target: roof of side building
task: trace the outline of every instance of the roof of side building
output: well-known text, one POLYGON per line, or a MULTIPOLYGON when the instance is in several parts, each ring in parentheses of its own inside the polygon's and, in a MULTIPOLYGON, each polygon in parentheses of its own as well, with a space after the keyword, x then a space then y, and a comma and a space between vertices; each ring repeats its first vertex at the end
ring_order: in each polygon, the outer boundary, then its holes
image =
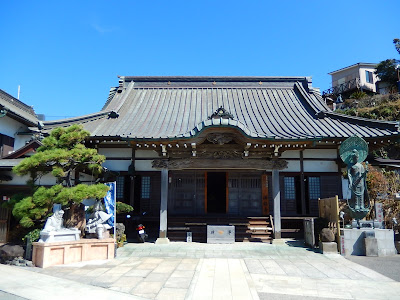
POLYGON ((27 105, 21 101, 0 89, 0 109, 6 110, 6 115, 10 116, 10 117, 19 121, 29 126, 37 126, 38 122, 38 119, 32 107, 27 105))
POLYGON ((345 67, 339 69, 328 73, 330 75, 332 75, 339 72, 356 67, 361 67, 376 68, 377 64, 375 63, 365 63, 359 62, 361 63, 358 63, 345 67))

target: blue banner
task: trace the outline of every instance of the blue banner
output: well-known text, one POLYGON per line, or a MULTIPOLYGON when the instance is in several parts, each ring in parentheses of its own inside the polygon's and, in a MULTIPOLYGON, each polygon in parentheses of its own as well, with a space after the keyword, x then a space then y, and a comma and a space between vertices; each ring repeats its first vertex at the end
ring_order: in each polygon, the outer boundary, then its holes
POLYGON ((105 197, 104 200, 106 212, 109 214, 112 214, 112 217, 107 221, 110 226, 114 226, 114 222, 116 205, 116 182, 110 182, 104 184, 110 188, 105 197))

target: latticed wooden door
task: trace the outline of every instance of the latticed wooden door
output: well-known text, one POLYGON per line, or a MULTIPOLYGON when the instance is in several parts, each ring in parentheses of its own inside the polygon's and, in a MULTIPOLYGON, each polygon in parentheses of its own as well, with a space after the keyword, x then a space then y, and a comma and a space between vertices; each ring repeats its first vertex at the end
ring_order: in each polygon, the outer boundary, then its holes
POLYGON ((233 172, 228 174, 229 203, 228 208, 228 214, 237 215, 249 215, 258 216, 262 214, 262 195, 261 174, 257 172, 233 172))
POLYGON ((191 215, 204 213, 204 172, 186 171, 176 171, 170 173, 170 178, 168 209, 169 213, 174 214, 187 214, 191 215))

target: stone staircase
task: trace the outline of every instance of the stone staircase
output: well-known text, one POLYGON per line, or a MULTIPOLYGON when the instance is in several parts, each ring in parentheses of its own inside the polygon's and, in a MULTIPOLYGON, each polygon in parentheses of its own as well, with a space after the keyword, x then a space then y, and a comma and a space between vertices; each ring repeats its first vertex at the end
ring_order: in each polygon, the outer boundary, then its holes
POLYGON ((235 226, 235 242, 258 242, 271 243, 272 241, 273 232, 271 224, 270 217, 237 217, 217 216, 211 217, 207 216, 199 217, 188 217, 168 216, 168 238, 172 241, 186 241, 187 232, 192 232, 192 242, 200 242, 204 243, 207 242, 207 225, 231 225, 235 226))
POLYGON ((282 217, 281 220, 281 237, 283 238, 296 239, 304 239, 304 217, 282 217))

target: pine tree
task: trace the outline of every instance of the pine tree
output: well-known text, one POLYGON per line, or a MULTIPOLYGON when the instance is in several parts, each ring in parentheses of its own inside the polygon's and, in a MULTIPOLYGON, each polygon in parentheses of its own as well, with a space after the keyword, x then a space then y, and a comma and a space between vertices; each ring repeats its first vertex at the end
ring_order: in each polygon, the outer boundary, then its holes
POLYGON ((83 172, 97 176, 102 172, 102 168, 101 164, 105 161, 105 157, 98 154, 96 149, 86 148, 83 141, 91 134, 78 125, 74 125, 67 128, 58 128, 53 130, 50 135, 42 140, 42 146, 38 148, 36 153, 30 157, 26 158, 19 164, 13 168, 13 172, 20 176, 29 175, 31 179, 27 182, 32 188, 32 194, 24 197, 18 196, 12 198, 11 203, 13 207, 12 212, 23 227, 30 228, 43 223, 52 212, 53 204, 60 204, 63 206, 70 206, 74 204, 79 204, 84 200, 88 198, 95 198, 100 199, 106 196, 108 187, 103 184, 96 184, 92 185, 80 184, 74 185, 72 177, 76 171, 83 172), (41 177, 50 173, 57 179, 57 184, 51 187, 38 186, 37 184, 41 177))
POLYGON ((395 38, 393 41, 394 45, 395 43, 395 48, 398 53, 400 54, 400 39, 395 38))

